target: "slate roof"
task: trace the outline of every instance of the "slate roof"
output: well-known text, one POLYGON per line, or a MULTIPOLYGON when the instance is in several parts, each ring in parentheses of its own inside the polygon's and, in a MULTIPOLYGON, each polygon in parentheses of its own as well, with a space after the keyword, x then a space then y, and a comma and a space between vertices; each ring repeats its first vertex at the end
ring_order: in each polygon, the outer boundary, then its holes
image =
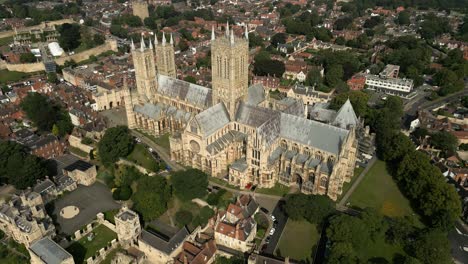
POLYGON ((212 134, 230 122, 229 115, 223 103, 219 103, 215 105, 196 115, 195 118, 204 137, 206 137, 212 134))
POLYGON ((186 227, 181 228, 174 236, 167 240, 159 236, 148 231, 143 229, 140 236, 140 240, 141 240, 152 247, 161 251, 169 255, 182 243, 185 241, 186 237, 190 235, 190 234, 186 227))
POLYGON ((70 172, 75 170, 86 171, 90 168, 94 166, 94 165, 89 163, 82 160, 78 160, 73 163, 69 165, 64 168, 65 171, 70 171, 70 172))
POLYGON ((253 85, 248 88, 248 95, 246 103, 250 105, 256 106, 265 100, 265 91, 262 84, 260 83, 258 83, 253 85))
POLYGON ((194 84, 181 80, 163 75, 158 75, 158 93, 169 97, 176 98, 180 100, 185 101, 193 105, 197 106, 201 108, 209 108, 212 104, 212 90, 206 87, 201 86, 194 84))
POLYGON ((319 149, 338 155, 342 144, 348 135, 348 131, 344 129, 339 128, 329 125, 288 114, 281 113, 281 123, 280 136, 287 139, 303 144, 312 146, 319 149))
POLYGON ((30 250, 35 254, 40 257, 43 262, 47 264, 60 264, 64 261, 72 257, 72 255, 65 250, 56 243, 46 236, 45 238, 41 239, 31 245, 30 250))
POLYGON ((237 160, 231 164, 231 168, 240 172, 242 172, 246 170, 248 166, 245 158, 242 158, 237 160))
POLYGON ((242 103, 240 103, 236 114, 236 121, 243 124, 253 127, 257 128, 266 123, 267 121, 276 116, 279 116, 279 112, 277 111, 266 108, 254 106, 242 103))
POLYGON ((155 104, 147 103, 143 104, 145 105, 135 105, 134 107, 134 111, 155 120, 157 120, 163 116, 165 115, 170 116, 178 120, 182 119, 187 121, 191 118, 191 114, 182 110, 179 110, 175 107, 160 103, 155 104))
POLYGON ((351 126, 356 126, 359 122, 351 103, 349 99, 348 99, 338 112, 333 122, 333 125, 338 126, 345 129, 349 128, 351 126))

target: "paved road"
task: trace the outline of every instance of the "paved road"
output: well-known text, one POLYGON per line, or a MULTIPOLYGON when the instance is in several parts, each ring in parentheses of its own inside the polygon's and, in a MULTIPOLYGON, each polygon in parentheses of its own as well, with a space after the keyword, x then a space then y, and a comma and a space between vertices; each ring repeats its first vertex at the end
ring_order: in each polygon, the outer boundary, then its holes
POLYGON ((353 184, 350 188, 337 205, 337 209, 338 207, 342 207, 344 206, 346 202, 352 194, 363 179, 365 175, 368 171, 374 164, 377 159, 375 156, 368 162, 368 163, 366 167, 361 173, 353 184))
POLYGON ((134 136, 139 137, 142 141, 144 143, 152 148, 171 169, 172 170, 177 171, 186 169, 184 167, 171 160, 170 156, 167 150, 158 145, 150 139, 143 134, 135 130, 131 130, 131 132, 134 136))
POLYGON ((275 233, 271 236, 270 241, 267 247, 263 252, 264 253, 273 255, 275 252, 278 243, 280 239, 288 219, 286 215, 283 210, 284 201, 280 201, 275 208, 272 213, 275 217, 277 221, 277 224, 275 233))
POLYGON ((461 225, 463 224, 459 222, 455 222, 455 229, 450 232, 449 231, 448 237, 451 243, 451 254, 453 259, 455 263, 468 263, 468 252, 464 251, 463 247, 468 247, 468 233, 466 229, 461 225))

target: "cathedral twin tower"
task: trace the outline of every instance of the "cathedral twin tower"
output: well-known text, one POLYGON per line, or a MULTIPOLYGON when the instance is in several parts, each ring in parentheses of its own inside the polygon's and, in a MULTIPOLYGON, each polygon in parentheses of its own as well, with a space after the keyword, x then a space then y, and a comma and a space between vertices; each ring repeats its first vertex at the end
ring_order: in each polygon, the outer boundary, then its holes
MULTIPOLYGON (((240 38, 234 35, 233 30, 229 30, 229 24, 226 24, 224 37, 216 38, 214 28, 212 28, 211 41, 212 89, 212 104, 224 103, 232 120, 234 117, 236 108, 239 102, 246 98, 247 94, 248 82, 249 53, 248 42, 248 33, 246 28, 244 37, 240 38)), ((132 40, 131 46, 136 78, 136 84, 139 97, 149 100, 152 100, 157 93, 158 81, 158 75, 164 75, 169 77, 176 78, 176 70, 174 52, 174 43, 172 33, 168 43, 164 32, 160 43, 155 36, 154 44, 150 41, 147 48, 143 36, 141 40, 140 47, 136 48, 132 40)))

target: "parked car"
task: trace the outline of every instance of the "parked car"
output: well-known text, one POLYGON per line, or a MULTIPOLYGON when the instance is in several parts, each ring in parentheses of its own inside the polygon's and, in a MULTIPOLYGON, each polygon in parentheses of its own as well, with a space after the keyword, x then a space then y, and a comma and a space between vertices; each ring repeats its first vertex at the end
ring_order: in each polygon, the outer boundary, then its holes
POLYGON ((266 208, 262 207, 260 207, 260 210, 266 214, 270 213, 269 212, 266 208))
POLYGON ((274 223, 276 221, 276 217, 273 215, 271 215, 271 218, 274 223))
POLYGON ((272 228, 269 233, 270 236, 274 234, 276 230, 274 229, 276 228, 272 228))
POLYGON ((270 241, 271 237, 269 235, 265 240, 265 244, 268 244, 270 241))

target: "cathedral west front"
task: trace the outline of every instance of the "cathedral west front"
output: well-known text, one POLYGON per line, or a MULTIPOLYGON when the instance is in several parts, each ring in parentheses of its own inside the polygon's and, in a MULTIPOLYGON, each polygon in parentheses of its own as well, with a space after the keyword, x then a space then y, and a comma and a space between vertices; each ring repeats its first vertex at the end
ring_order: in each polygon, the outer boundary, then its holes
POLYGON ((256 184, 259 188, 270 188, 278 184, 297 187, 300 191, 309 194, 324 194, 336 201, 342 191, 343 182, 350 182, 355 167, 357 147, 356 128, 359 123, 349 100, 343 105, 329 125, 305 118, 303 102, 290 98, 286 98, 278 102, 273 102, 260 84, 248 86, 249 60, 248 37, 247 30, 242 37, 236 36, 227 24, 224 36, 216 36, 213 28, 211 40, 212 88, 204 87, 177 79, 172 35, 167 42, 165 34, 160 41, 156 38, 147 45, 142 38, 139 48, 132 43, 132 53, 136 77, 137 91, 124 90, 127 119, 129 128, 142 130, 155 136, 170 133, 170 154, 172 159, 184 165, 200 169, 212 176, 226 179, 230 184, 245 188, 256 184))

